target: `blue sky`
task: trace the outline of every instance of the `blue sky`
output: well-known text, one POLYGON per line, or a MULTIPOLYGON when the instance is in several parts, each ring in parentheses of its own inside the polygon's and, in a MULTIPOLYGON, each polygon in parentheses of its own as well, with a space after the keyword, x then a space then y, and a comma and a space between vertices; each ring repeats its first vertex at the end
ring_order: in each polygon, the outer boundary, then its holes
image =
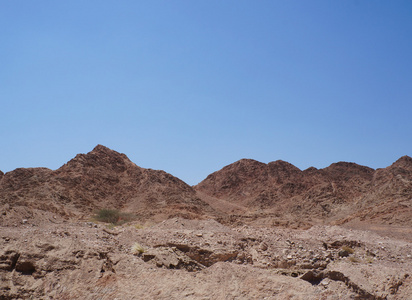
POLYGON ((376 168, 386 167, 403 155, 412 155, 412 1, 242 1, 179 1, 76 1, 21 1, 0 1, 0 142, 0 170, 7 172, 19 167, 45 167, 56 169, 79 153, 89 152, 99 143, 125 154, 140 167, 165 170, 190 184, 196 184, 209 174, 241 158, 251 158, 267 163, 281 158, 303 169, 313 166, 322 168, 338 161, 350 161, 376 168))

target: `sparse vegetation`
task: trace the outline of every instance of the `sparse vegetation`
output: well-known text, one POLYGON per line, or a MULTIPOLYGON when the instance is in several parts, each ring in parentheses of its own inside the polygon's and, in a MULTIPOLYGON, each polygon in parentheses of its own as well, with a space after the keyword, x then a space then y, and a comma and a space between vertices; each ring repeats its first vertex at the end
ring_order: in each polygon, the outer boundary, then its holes
POLYGON ((131 248, 131 251, 133 255, 138 255, 142 254, 146 251, 145 248, 138 243, 137 242, 133 244, 131 248))
POLYGON ((352 254, 356 251, 352 248, 347 246, 342 246, 341 249, 345 251, 349 254, 352 254))
POLYGON ((358 263, 361 261, 357 258, 352 256, 348 258, 350 259, 349 260, 354 263, 358 263))
POLYGON ((111 224, 115 226, 116 225, 120 225, 133 220, 135 217, 133 214, 121 212, 119 210, 111 209, 102 209, 98 211, 97 211, 93 219, 97 221, 111 224))
POLYGON ((101 222, 110 223, 114 224, 117 223, 120 217, 120 213, 118 210, 106 209, 101 209, 96 213, 95 218, 96 220, 101 222))
POLYGON ((107 229, 112 230, 114 229, 116 225, 112 223, 108 224, 106 226, 107 229))

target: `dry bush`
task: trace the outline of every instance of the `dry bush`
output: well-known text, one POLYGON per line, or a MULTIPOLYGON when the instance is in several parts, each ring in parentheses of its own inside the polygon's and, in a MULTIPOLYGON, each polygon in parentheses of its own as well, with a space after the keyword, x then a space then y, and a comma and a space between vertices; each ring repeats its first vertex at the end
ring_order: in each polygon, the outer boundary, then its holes
POLYGON ((352 254, 356 251, 352 248, 347 246, 342 246, 341 249, 349 253, 350 254, 352 254))
POLYGON ((146 251, 145 248, 138 243, 137 242, 133 244, 131 248, 131 251, 133 255, 138 255, 142 254, 146 251))
POLYGON ((121 212, 119 210, 111 209, 102 209, 98 211, 97 211, 93 219, 100 222, 109 223, 115 225, 120 225, 126 223, 135 219, 135 217, 133 214, 121 212))

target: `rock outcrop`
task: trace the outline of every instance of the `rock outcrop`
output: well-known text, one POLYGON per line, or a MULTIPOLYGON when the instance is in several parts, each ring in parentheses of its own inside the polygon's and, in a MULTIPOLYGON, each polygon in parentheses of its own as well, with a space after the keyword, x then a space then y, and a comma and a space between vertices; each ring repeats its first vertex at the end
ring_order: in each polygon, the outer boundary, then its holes
POLYGON ((120 226, 108 231, 104 225, 87 222, 52 223, 35 226, 29 222, 18 227, 1 227, 0 250, 0 299, 183 299, 289 299, 408 299, 412 291, 412 255, 410 242, 380 236, 373 233, 347 229, 336 226, 316 226, 308 230, 298 230, 244 226, 231 228, 212 220, 191 220, 174 218, 146 228, 137 228, 133 226, 120 226), (132 251, 135 242, 143 247, 137 254, 132 251))

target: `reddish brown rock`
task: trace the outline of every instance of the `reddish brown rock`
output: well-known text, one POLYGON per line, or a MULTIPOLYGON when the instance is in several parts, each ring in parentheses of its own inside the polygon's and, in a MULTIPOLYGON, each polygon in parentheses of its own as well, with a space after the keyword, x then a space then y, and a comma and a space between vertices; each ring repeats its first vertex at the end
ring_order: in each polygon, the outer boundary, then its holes
POLYGON ((123 154, 98 145, 92 152, 78 155, 56 171, 43 168, 16 169, 0 176, 0 299, 279 299, 408 299, 412 292, 412 223, 411 202, 412 158, 404 156, 387 168, 375 170, 352 163, 340 162, 323 169, 309 168, 303 171, 284 161, 277 161, 266 164, 245 158, 210 175, 194 188, 168 173, 138 167, 123 154), (89 219, 98 208, 114 208, 138 216, 133 221, 112 227, 89 219))
POLYGON ((66 217, 84 217, 89 218, 96 209, 107 208, 131 212, 145 219, 157 216, 162 219, 175 215, 180 215, 190 218, 207 216, 213 212, 209 205, 199 199, 194 189, 179 179, 163 171, 140 168, 129 160, 127 156, 100 145, 98 145, 90 153, 78 155, 60 168, 54 171, 44 168, 17 169, 7 173, 0 179, 0 204, 9 204, 12 208, 35 209, 66 217))
POLYGON ((304 226, 319 223, 326 223, 339 224, 350 222, 370 222, 380 224, 412 225, 412 216, 410 200, 412 196, 411 158, 405 155, 392 165, 384 169, 375 170, 371 168, 353 163, 343 162, 335 163, 324 169, 309 168, 303 171, 284 161, 277 161, 266 164, 252 160, 244 159, 227 166, 209 176, 195 187, 199 194, 207 197, 202 198, 213 206, 215 202, 213 197, 239 207, 236 212, 239 216, 232 216, 232 220, 237 219, 246 220, 244 216, 246 211, 248 220, 265 219, 273 224, 288 226, 292 223, 304 226))

